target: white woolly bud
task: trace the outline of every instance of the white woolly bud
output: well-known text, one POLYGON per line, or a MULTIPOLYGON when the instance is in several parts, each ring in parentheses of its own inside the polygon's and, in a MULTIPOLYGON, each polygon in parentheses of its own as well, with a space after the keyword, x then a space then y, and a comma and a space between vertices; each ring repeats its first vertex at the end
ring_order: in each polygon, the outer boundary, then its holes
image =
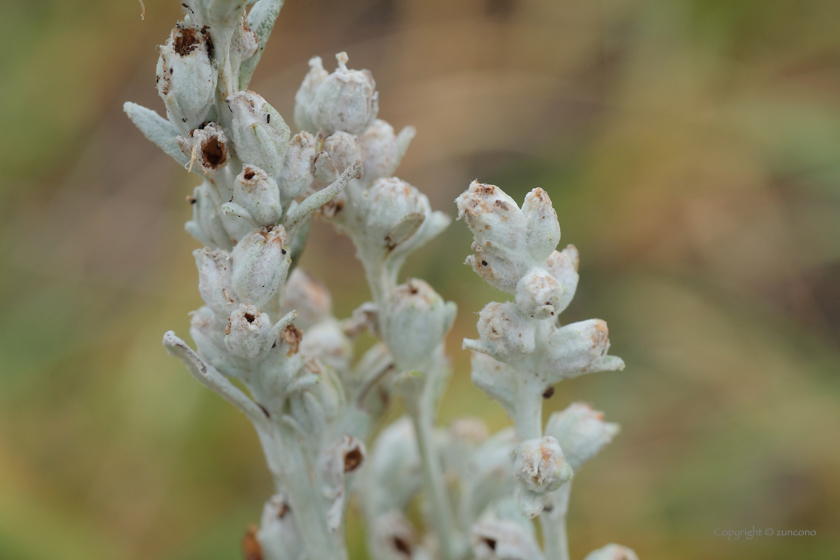
POLYGON ((445 301, 424 281, 410 278, 406 283, 395 287, 392 303, 388 307, 388 316, 379 318, 387 323, 382 326, 382 331, 400 369, 405 370, 420 369, 432 356, 434 351, 442 342, 454 320, 456 309, 455 303, 445 301))
POLYGON ((320 59, 309 61, 312 67, 296 97, 295 118, 301 128, 313 132, 323 131, 326 135, 337 131, 344 131, 353 134, 361 134, 374 120, 378 111, 378 94, 375 90, 375 82, 370 72, 350 70, 346 67, 347 57, 346 53, 338 53, 337 58, 339 67, 331 74, 325 77, 318 83, 322 75, 320 67, 320 59))
POLYGON ((471 531, 471 544, 475 560, 542 560, 543 555, 532 533, 517 522, 504 520, 480 522, 474 525, 471 531))
POLYGON ((391 251, 414 235, 431 212, 428 198, 411 185, 397 178, 378 179, 368 191, 369 205, 364 231, 369 243, 387 252, 391 251))
POLYGON ((243 162, 255 165, 266 171, 271 177, 277 177, 283 166, 288 143, 291 135, 290 130, 279 113, 259 95, 251 91, 240 91, 229 96, 226 101, 233 114, 232 129, 236 152, 243 162))
POLYGON ((550 274, 544 268, 534 268, 521 278, 517 285, 515 297, 516 303, 522 313, 535 319, 542 320, 555 316, 561 303, 561 299, 565 291, 564 287, 550 274))
POLYGON ((337 321, 333 320, 319 323, 305 330, 300 346, 300 351, 303 356, 317 360, 339 372, 344 372, 348 370, 352 356, 352 346, 337 321))
POLYGON ((592 458, 618 434, 620 428, 618 424, 605 422, 603 413, 595 410, 586 403, 577 402, 572 404, 563 411, 552 414, 547 423, 545 433, 556 438, 564 453, 566 459, 574 471, 578 471, 581 465, 592 458))
POLYGON ((542 437, 544 438, 524 441, 515 451, 513 470, 513 474, 519 486, 517 493, 517 498, 523 514, 531 519, 543 510, 542 495, 554 491, 571 479, 573 472, 572 468, 566 461, 556 438, 549 436, 542 437))
POLYGON ((228 320, 227 314, 217 315, 208 307, 204 306, 190 314, 190 334, 196 344, 199 354, 214 367, 227 376, 232 377, 239 377, 242 372, 237 357, 232 356, 225 343, 225 331, 228 320))
POLYGON ((575 294, 578 283, 578 266, 579 258, 577 249, 573 245, 569 245, 561 251, 554 251, 545 262, 544 267, 563 287, 564 291, 555 305, 554 313, 558 314, 565 310, 571 302, 575 294))
POLYGON ((199 165, 205 176, 212 177, 228 162, 230 157, 227 138, 222 128, 215 123, 209 123, 202 127, 191 130, 187 136, 177 136, 176 141, 183 154, 190 159, 190 166, 199 165))
POLYGON ((326 320, 330 316, 332 307, 332 299, 328 288, 319 280, 298 266, 290 273, 285 289, 285 301, 284 310, 288 312, 294 309, 298 313, 296 323, 305 329, 326 320))
POLYGON ((209 57, 207 41, 199 28, 182 22, 174 28, 167 43, 160 47, 160 55, 156 69, 157 90, 165 105, 168 118, 183 134, 202 124, 213 104, 217 79, 217 71, 209 57))
POLYGON ((514 200, 497 187, 473 181, 468 189, 455 200, 459 210, 459 219, 464 218, 475 239, 472 248, 475 253, 467 258, 467 262, 490 285, 509 293, 514 293, 520 278, 533 266, 542 264, 533 261, 526 249, 527 222, 514 200))
POLYGON ((192 205, 193 211, 193 219, 185 224, 185 229, 199 241, 210 247, 220 247, 226 249, 232 248, 233 244, 221 218, 218 206, 211 191, 213 187, 205 182, 194 189, 192 197, 187 198, 192 205))
POLYGON ((233 268, 231 255, 227 251, 221 250, 212 251, 206 248, 193 251, 199 275, 199 291, 203 300, 214 312, 226 317, 236 305, 234 298, 235 294, 233 287, 233 268))
POLYGON ((267 336, 272 329, 268 315, 259 311, 256 307, 246 304, 242 304, 230 316, 225 338, 225 343, 228 349, 235 355, 245 359, 254 359, 265 349, 267 336))
POLYGON ((344 512, 344 504, 346 495, 345 480, 345 475, 357 470, 365 460, 366 452, 364 443, 358 439, 348 434, 344 434, 340 437, 321 454, 318 464, 322 479, 326 485, 324 489, 325 496, 331 499, 332 503, 327 513, 327 522, 330 531, 335 531, 340 527, 344 512))
POLYGON ((422 473, 415 433, 411 421, 408 417, 402 417, 385 428, 375 441, 368 463, 365 486, 368 506, 372 511, 379 514, 394 510, 402 510, 407 507, 412 497, 422 484, 422 473))
POLYGON ((256 166, 244 165, 242 171, 235 179, 233 190, 233 202, 239 205, 247 211, 256 223, 262 226, 274 225, 282 216, 282 209, 279 190, 276 182, 264 171, 256 166))
POLYGON ((535 261, 542 262, 553 252, 560 240, 560 228, 555 210, 547 193, 542 188, 535 188, 527 194, 522 206, 522 210, 527 226, 527 235, 526 240, 529 253, 535 261))
POLYGON ((594 551, 587 555, 585 560, 638 560, 638 557, 634 551, 626 547, 615 544, 609 544, 604 547, 594 551))
POLYGON ((293 513, 284 495, 278 494, 268 500, 263 509, 260 528, 256 535, 262 550, 262 560, 295 560, 301 557, 304 551, 304 546, 298 531, 293 513))
POLYGON ((369 541, 370 550, 372 557, 382 560, 412 560, 416 539, 413 527, 403 513, 397 510, 392 510, 373 519, 369 541))
POLYGON ((232 251, 233 269, 233 285, 238 298, 259 308, 263 308, 274 295, 285 280, 291 261, 284 246, 286 236, 285 229, 281 226, 261 229, 251 233, 241 240, 232 251))
POLYGON ((324 148, 329 154, 339 174, 359 160, 362 160, 362 151, 356 136, 343 131, 339 131, 330 135, 324 142, 324 148))
POLYGON ((323 67, 321 58, 316 56, 309 60, 310 69, 296 94, 295 99, 294 120, 298 128, 305 131, 318 132, 318 127, 314 124, 310 111, 310 106, 319 87, 329 75, 323 67))
POLYGON ((502 303, 493 302, 485 306, 479 314, 478 331, 482 341, 500 358, 514 359, 533 352, 535 347, 535 328, 533 323, 519 311, 515 304, 510 302, 502 303))
POLYGON ((549 382, 554 383, 562 379, 574 377, 588 372, 623 369, 624 365, 620 358, 607 355, 609 344, 607 324, 598 318, 567 325, 555 330, 548 339, 539 367, 544 371, 549 382))
POLYGON ((415 129, 411 127, 404 128, 397 137, 392 126, 384 120, 376 119, 358 139, 364 159, 365 169, 362 181, 368 184, 377 179, 392 176, 397 168, 402 157, 415 133, 415 129))
POLYGON ((283 165, 278 180, 282 198, 286 201, 294 200, 300 194, 311 185, 313 178, 312 172, 316 151, 316 140, 314 136, 306 131, 302 131, 294 136, 288 145, 283 165))

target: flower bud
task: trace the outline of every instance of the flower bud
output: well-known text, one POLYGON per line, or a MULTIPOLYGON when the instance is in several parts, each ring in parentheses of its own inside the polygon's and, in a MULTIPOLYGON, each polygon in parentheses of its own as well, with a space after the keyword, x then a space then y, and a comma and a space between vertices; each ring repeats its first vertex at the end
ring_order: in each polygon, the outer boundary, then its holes
POLYGON ((578 283, 578 268, 579 258, 577 249, 573 245, 569 245, 561 251, 554 251, 548 258, 545 263, 544 267, 554 278, 558 280, 563 287, 564 291, 554 309, 555 314, 559 314, 566 309, 573 299, 578 283))
POLYGON ((285 300, 284 311, 287 312, 293 309, 297 311, 296 324, 306 329, 327 319, 331 314, 332 302, 329 290, 322 282, 299 267, 297 267, 291 273, 285 288, 285 300))
POLYGON ((431 212, 429 200, 414 187, 403 181, 396 178, 378 179, 368 191, 369 203, 364 232, 370 245, 381 249, 383 254, 391 251, 414 235, 431 212))
POLYGON ((280 195, 277 183, 260 168, 250 165, 244 165, 242 171, 235 179, 233 201, 246 209, 259 225, 266 226, 276 224, 282 214, 282 207, 280 203, 280 195))
POLYGON ((555 210, 547 193, 542 188, 535 188, 527 194, 521 209, 527 225, 527 235, 526 240, 529 253, 535 261, 542 262, 553 252, 560 240, 560 228, 555 210))
POLYGON ((228 162, 229 158, 228 140, 222 128, 215 123, 209 123, 201 127, 191 130, 187 136, 177 136, 176 141, 180 149, 190 160, 190 170, 195 163, 200 165, 205 176, 211 177, 228 162))
POLYGON ((242 367, 249 365, 230 353, 225 342, 225 332, 228 320, 227 314, 223 315, 216 315, 209 307, 204 306, 190 314, 190 334, 195 342, 199 355, 219 371, 229 377, 240 377, 246 370, 242 367))
POLYGON ((552 414, 547 423, 545 433, 557 439, 566 459, 574 471, 578 471, 581 465, 592 458, 617 435, 620 429, 618 424, 605 422, 603 413, 595 410, 586 403, 577 402, 572 404, 563 411, 552 414))
POLYGON ((520 279, 517 285, 515 298, 517 306, 522 313, 535 319, 542 320, 555 316, 561 302, 561 298, 564 293, 564 287, 550 274, 545 269, 537 267, 533 269, 520 279))
POLYGON ((607 324, 603 320, 593 319, 567 325, 555 330, 549 337, 538 368, 544 372, 549 383, 591 372, 624 369, 624 364, 619 357, 607 356, 609 345, 607 324))
POLYGON ((199 291, 203 300, 214 312, 222 316, 228 316, 236 304, 234 298, 235 294, 232 281, 232 273, 233 269, 231 255, 227 251, 221 250, 212 251, 205 248, 193 251, 199 274, 199 291))
POLYGON ((352 356, 352 347, 349 341, 342 331, 337 321, 333 320, 319 323, 306 330, 301 341, 299 350, 304 357, 318 360, 338 372, 343 373, 349 370, 350 363, 352 356))
POLYGON ((375 90, 375 82, 370 72, 350 70, 346 67, 347 57, 346 53, 338 53, 337 58, 339 67, 331 74, 325 77, 316 87, 312 87, 322 75, 319 69, 320 61, 310 61, 312 68, 296 98, 296 119, 302 128, 314 133, 320 131, 330 134, 336 131, 343 131, 359 135, 375 120, 378 110, 378 94, 375 90))
POLYGON ((384 120, 376 119, 358 139, 363 155, 365 167, 362 182, 369 183, 380 178, 392 176, 395 171, 410 140, 414 135, 414 127, 408 127, 400 132, 399 137, 395 135, 393 127, 384 120))
POLYGON ((188 198, 193 208, 193 219, 185 224, 185 229, 198 240, 211 248, 216 247, 227 249, 232 248, 231 238, 222 221, 218 206, 211 191, 212 187, 206 182, 194 188, 192 197, 188 198))
POLYGON ((525 317, 512 302, 501 303, 493 302, 484 307, 479 315, 478 329, 481 340, 492 349, 495 354, 506 361, 529 354, 535 350, 535 325, 525 317))
POLYGON ((413 527, 403 513, 395 509, 379 516, 373 520, 369 544, 372 556, 380 560, 412 560, 416 539, 413 527))
POLYGON ((420 369, 432 356, 434 351, 442 342, 454 320, 456 309, 455 303, 444 301, 425 281, 410 278, 406 283, 396 287, 382 331, 389 348, 401 370, 411 370, 420 369))
POLYGON ((243 162, 255 165, 266 171, 271 177, 277 177, 283 166, 288 143, 291 135, 290 130, 279 113, 259 95, 251 91, 240 91, 229 96, 226 100, 233 114, 232 129, 236 152, 243 162))
POLYGON ((468 189, 455 200, 459 210, 459 219, 464 218, 475 239, 472 248, 475 254, 468 257, 466 261, 489 285, 513 294, 520 279, 533 266, 542 264, 533 261, 527 251, 526 243, 527 229, 526 219, 514 201, 498 187, 473 181, 468 189))
POLYGON ((586 556, 585 560, 638 560, 638 557, 633 550, 626 547, 615 544, 609 544, 602 548, 592 552, 586 556))
POLYGON ((357 139, 355 136, 346 132, 338 131, 327 137, 324 143, 324 148, 329 154, 339 174, 359 160, 363 159, 361 148, 357 139))
POLYGON ((286 234, 283 226, 276 226, 255 231, 243 238, 232 251, 233 271, 233 284, 237 297, 243 301, 262 309, 271 299, 285 280, 291 261, 284 246, 286 234))
POLYGON ((156 71, 157 90, 164 102, 169 120, 184 133, 201 125, 213 105, 217 79, 217 72, 209 56, 206 38, 198 27, 181 22, 173 30, 167 43, 160 47, 160 56, 156 71))
POLYGON ((364 443, 358 439, 348 434, 344 434, 321 453, 318 464, 322 480, 325 484, 324 494, 333 501, 327 513, 327 520, 330 531, 335 531, 340 527, 345 510, 344 505, 346 494, 346 486, 345 479, 347 474, 357 470, 365 460, 366 452, 364 443))
POLYGON ((501 520, 497 521, 484 521, 475 524, 471 531, 471 544, 475 560, 543 560, 543 555, 532 533, 520 524, 514 521, 501 520))
POLYGON ((310 108, 319 87, 329 75, 324 69, 322 63, 322 59, 316 56, 309 60, 310 69, 296 94, 295 99, 294 119, 297 127, 303 131, 318 132, 318 127, 313 121, 310 108))
POLYGON ((226 330, 225 345, 235 355, 245 359, 255 359, 266 347, 266 340, 271 329, 270 319, 268 315, 259 311, 256 307, 246 304, 242 304, 231 314, 226 330))
POLYGON ((556 439, 550 436, 546 436, 540 439, 529 440, 522 442, 515 452, 513 470, 513 474, 519 486, 517 497, 523 514, 531 519, 543 510, 542 495, 554 491, 571 479, 573 472, 571 467, 566 461, 562 451, 556 439))
POLYGON ((301 557, 304 551, 304 546, 299 534, 293 514, 283 494, 277 494, 268 500, 263 509, 260 528, 257 534, 257 538, 261 546, 263 560, 295 560, 301 557))
POLYGON ((316 139, 312 134, 302 131, 293 137, 288 146, 278 182, 282 199, 289 203, 309 187, 313 179, 312 170, 316 152, 316 139))
POLYGON ((422 483, 422 472, 420 458, 418 454, 415 432, 410 419, 406 415, 386 427, 376 439, 369 457, 365 485, 367 506, 373 514, 379 514, 394 510, 403 511, 408 505, 412 497, 419 489, 422 483))
POLYGON ((481 352, 472 352, 471 363, 471 377, 474 384, 480 389, 499 402, 511 417, 515 412, 514 407, 518 389, 517 372, 508 365, 495 359, 488 355, 481 352))

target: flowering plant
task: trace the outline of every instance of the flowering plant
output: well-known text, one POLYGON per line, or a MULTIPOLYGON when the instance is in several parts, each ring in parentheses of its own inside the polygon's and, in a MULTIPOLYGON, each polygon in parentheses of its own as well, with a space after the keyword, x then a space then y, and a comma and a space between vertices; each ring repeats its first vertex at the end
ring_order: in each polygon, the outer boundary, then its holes
MULTIPOLYGON (((590 372, 623 369, 623 362, 610 354, 606 323, 597 319, 561 326, 557 318, 572 299, 578 282, 578 253, 572 245, 556 252, 561 230, 546 191, 534 188, 520 207, 498 187, 474 182, 456 201, 459 213, 476 238, 467 261, 487 283, 513 296, 513 301, 487 304, 478 317, 479 340, 464 340, 464 348, 472 350, 472 379, 502 405, 515 425, 490 437, 481 422, 461 419, 445 430, 435 427, 435 412, 450 373, 443 343, 457 310, 422 279, 400 280, 400 270, 409 255, 447 227, 452 219, 431 207, 426 195, 393 175, 415 132, 410 126, 398 132, 378 117, 378 93, 371 72, 349 69, 346 53, 337 54, 337 68, 329 73, 317 56, 296 95, 294 137, 281 114, 247 86, 283 4, 282 0, 185 0, 184 17, 161 48, 156 84, 167 116, 127 102, 125 112, 146 137, 203 180, 190 197, 194 214, 185 229, 205 246, 194 252, 204 307, 192 313, 190 333, 197 351, 169 331, 162 341, 197 380, 236 406, 254 424, 276 487, 265 504, 260 527, 249 533, 244 544, 250 558, 270 560, 341 560, 347 558, 343 535, 349 493, 357 496, 366 520, 369 551, 373 559, 568 559, 565 524, 572 475, 616 435, 618 428, 586 404, 576 403, 542 423, 542 400, 553 393, 556 382, 590 372), (296 265, 315 215, 352 239, 369 284, 372 299, 344 320, 333 317, 328 289, 296 265), (366 439, 393 396, 403 399, 407 415, 384 429, 368 453, 366 439), (421 495, 427 530, 422 536, 406 513, 415 495, 421 495), (354 339, 366 329, 381 341, 355 360, 354 339), (539 517, 543 546, 538 545, 532 520, 539 517)), ((587 556, 587 560, 636 559, 631 550, 611 544, 587 556)))

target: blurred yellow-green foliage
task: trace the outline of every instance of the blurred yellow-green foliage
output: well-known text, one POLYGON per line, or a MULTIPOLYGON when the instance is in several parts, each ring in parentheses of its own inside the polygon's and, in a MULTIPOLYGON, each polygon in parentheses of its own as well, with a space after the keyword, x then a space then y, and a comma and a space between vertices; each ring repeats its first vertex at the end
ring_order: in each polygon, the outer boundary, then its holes
MULTIPOLYGON (((352 66, 370 68, 378 80, 383 117, 398 127, 414 123, 419 131, 399 174, 429 194, 434 207, 455 214, 453 200, 474 178, 500 185, 519 200, 533 186, 546 188, 556 205, 565 241, 579 246, 583 280, 565 322, 599 316, 610 323, 613 352, 626 360, 627 370, 566 381, 548 403, 548 413, 582 398, 624 426, 621 436, 577 477, 569 521, 573 558, 612 541, 627 544, 644 559, 832 559, 840 557, 840 10, 835 0, 289 0, 252 86, 288 116, 309 56, 348 51, 352 66), (727 540, 714 530, 752 528, 816 530, 816 536, 727 540)), ((146 20, 134 0, 7 0, 0 11, 0 396, 0 558, 14 560, 207 560, 240 558, 239 540, 271 488, 255 436, 244 417, 193 381, 159 344, 164 330, 188 331, 187 312, 200 305, 190 251, 198 245, 181 229, 190 212, 184 198, 195 180, 139 135, 120 111, 125 99, 163 110, 154 90, 155 50, 180 14, 175 0, 146 0, 146 20)), ((475 414, 497 429, 508 422, 500 408, 471 386, 461 337, 474 335, 477 310, 498 295, 462 264, 471 238, 458 221, 410 263, 407 273, 426 278, 461 311, 448 343, 456 369, 440 420, 475 414)), ((365 285, 349 244, 320 223, 302 264, 332 287, 340 317, 365 300, 365 285)), ((359 523, 351 521, 350 542, 360 549, 359 523)))

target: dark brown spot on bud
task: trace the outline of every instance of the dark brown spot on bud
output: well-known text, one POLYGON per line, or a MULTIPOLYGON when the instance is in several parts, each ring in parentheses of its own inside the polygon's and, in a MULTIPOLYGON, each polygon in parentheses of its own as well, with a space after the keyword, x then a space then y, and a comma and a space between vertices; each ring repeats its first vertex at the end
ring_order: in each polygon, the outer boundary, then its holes
POLYGON ((224 143, 220 142, 217 136, 212 136, 203 141, 201 148, 203 162, 208 168, 217 169, 226 163, 228 157, 226 145, 224 143))
POLYGON ((399 553, 405 556, 410 558, 412 553, 410 544, 404 539, 396 535, 393 539, 393 545, 395 550, 399 553))
POLYGON ((554 395, 555 389, 553 385, 547 388, 542 395, 543 398, 547 400, 551 398, 554 395))
POLYGON ((495 550, 496 548, 497 541, 494 539, 488 538, 484 538, 483 540, 486 545, 492 550, 495 550))
POLYGON ((250 313, 245 313, 244 316, 245 320, 249 323, 253 323, 255 321, 256 317, 254 314, 250 313))
POLYGON ((488 265, 487 261, 482 260, 481 263, 482 266, 486 266, 488 265))
POLYGON ((249 181, 253 179, 254 178, 256 174, 253 170, 249 168, 244 175, 244 179, 249 181))
POLYGON ((352 449, 345 454, 344 459, 344 472, 351 472, 357 469, 362 463, 364 459, 364 456, 360 448, 357 446, 352 449))

